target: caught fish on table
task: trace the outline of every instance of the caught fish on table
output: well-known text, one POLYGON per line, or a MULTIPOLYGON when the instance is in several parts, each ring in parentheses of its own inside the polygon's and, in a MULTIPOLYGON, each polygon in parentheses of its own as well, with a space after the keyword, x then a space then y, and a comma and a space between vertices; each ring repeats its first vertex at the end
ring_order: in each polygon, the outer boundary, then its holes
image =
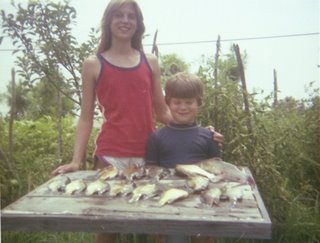
POLYGON ((92 195, 96 194, 100 195, 108 191, 110 187, 108 183, 103 180, 99 179, 93 182, 92 182, 87 186, 85 194, 88 195, 92 195))
POLYGON ((111 165, 108 165, 108 166, 99 171, 99 178, 103 180, 108 180, 116 178, 119 174, 119 169, 118 169, 115 167, 111 165))
POLYGON ((79 179, 75 180, 71 182, 66 186, 65 190, 66 194, 70 194, 70 195, 72 194, 79 193, 85 190, 86 188, 86 184, 82 179, 79 179))
POLYGON ((176 188, 173 188, 166 190, 162 195, 159 200, 159 205, 162 206, 166 204, 170 204, 180 199, 182 199, 188 197, 189 193, 185 190, 176 188))
POLYGON ((197 163, 198 166, 208 172, 213 173, 217 175, 217 179, 221 180, 230 181, 237 181, 241 183, 247 183, 253 186, 255 185, 255 183, 252 177, 248 175, 247 174, 243 168, 240 169, 239 167, 230 163, 217 159, 212 158, 214 159, 210 159, 202 161, 197 163))
POLYGON ((202 201, 206 204, 207 204, 212 207, 214 205, 218 205, 220 201, 220 197, 222 192, 221 192, 220 188, 214 187, 215 188, 211 188, 203 193, 202 196, 202 201))
POLYGON ((120 190, 121 195, 126 196, 127 196, 132 193, 135 188, 135 184, 133 183, 127 183, 127 184, 123 186, 121 192, 120 190))
POLYGON ((121 172, 122 176, 124 176, 127 180, 132 181, 136 179, 140 179, 144 176, 145 172, 143 167, 135 164, 133 165, 132 165, 123 169, 121 172))
POLYGON ((180 164, 176 165, 176 171, 179 173, 181 173, 191 178, 198 175, 206 177, 211 181, 214 182, 217 180, 215 175, 211 173, 210 173, 205 170, 201 168, 197 165, 191 164, 180 164))
POLYGON ((130 203, 135 202, 143 198, 144 199, 148 199, 157 196, 159 192, 158 187, 155 185, 157 184, 145 184, 137 187, 133 190, 131 199, 129 201, 130 203))
POLYGON ((225 194, 228 197, 232 204, 231 205, 231 206, 235 206, 238 200, 241 200, 244 194, 243 189, 240 187, 230 187, 232 188, 227 188, 225 194))
POLYGON ((145 168, 146 176, 152 179, 154 179, 158 181, 169 176, 171 173, 169 169, 162 167, 154 165, 147 165, 145 168))
POLYGON ((135 184, 130 182, 128 184, 127 182, 122 180, 123 181, 118 181, 111 183, 110 184, 110 188, 109 195, 113 197, 116 197, 120 195, 125 196, 129 195, 134 190, 135 184))
POLYGON ((202 191, 207 189, 209 184, 209 179, 207 177, 199 176, 201 175, 197 175, 192 177, 187 180, 187 185, 195 192, 197 192, 202 191))
POLYGON ((71 181, 69 177, 64 175, 63 175, 56 178, 48 185, 49 190, 53 192, 61 192, 65 190, 66 185, 70 183, 71 181))

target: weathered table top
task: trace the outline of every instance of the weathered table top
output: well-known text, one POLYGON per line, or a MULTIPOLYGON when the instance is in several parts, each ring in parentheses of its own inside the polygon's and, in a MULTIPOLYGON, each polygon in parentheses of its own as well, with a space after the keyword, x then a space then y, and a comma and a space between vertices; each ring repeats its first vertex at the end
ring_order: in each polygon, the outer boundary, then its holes
MULTIPOLYGON (((53 178, 5 208, 1 211, 2 230, 13 231, 51 231, 98 232, 140 233, 155 234, 159 233, 166 234, 176 234, 203 235, 217 237, 229 237, 244 238, 271 239, 271 221, 257 188, 252 188, 252 199, 239 201, 233 206, 228 202, 222 202, 217 206, 210 207, 201 203, 199 195, 192 195, 185 199, 169 205, 159 206, 157 197, 151 199, 130 203, 126 197, 112 197, 105 195, 96 195, 86 196, 85 194, 71 195, 50 192, 47 186, 54 178, 53 178)), ((88 181, 93 180, 96 171, 80 171, 67 174, 70 179, 83 179, 88 181)), ((186 182, 184 180, 167 180, 160 181, 168 186, 186 182)), ((251 174, 248 168, 247 173, 251 174)))

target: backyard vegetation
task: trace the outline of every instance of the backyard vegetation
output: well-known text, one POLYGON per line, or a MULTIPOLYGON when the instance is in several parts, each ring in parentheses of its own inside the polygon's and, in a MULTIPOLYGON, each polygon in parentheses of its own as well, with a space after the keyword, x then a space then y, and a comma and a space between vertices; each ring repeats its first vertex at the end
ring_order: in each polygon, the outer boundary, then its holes
MULTIPOLYGON (((312 81, 306 91, 307 98, 299 100, 292 97, 277 100, 277 91, 262 98, 248 92, 243 85, 242 67, 237 59, 235 45, 229 55, 223 58, 212 57, 204 58, 197 73, 205 85, 204 101, 197 122, 203 126, 214 125, 215 129, 224 135, 223 160, 236 164, 249 167, 254 177, 272 221, 272 242, 307 242, 312 243, 320 241, 319 185, 320 181, 320 96, 312 81)), ((0 149, 1 207, 3 208, 48 180, 51 172, 59 163, 70 161, 72 156, 76 121, 81 97, 80 71, 83 59, 94 51, 97 41, 97 32, 93 29, 88 42, 79 45, 71 33, 72 25, 76 15, 74 8, 65 3, 43 3, 34 1, 25 5, 17 6, 15 14, 1 12, 3 35, 12 40, 17 50, 17 70, 13 72, 12 81, 7 93, 1 95, 3 102, 8 102, 12 112, 0 117, 0 149)), ((60 242, 92 242, 95 234, 87 233, 40 233, 2 232, 2 242, 60 242)), ((163 83, 171 75, 180 71, 188 71, 188 64, 175 55, 162 55, 159 49, 163 83)), ((83 165, 83 169, 93 169, 92 155, 94 148, 94 138, 98 130, 94 129, 83 165)), ((120 242, 153 242, 144 235, 121 235, 120 242)), ((225 239, 215 240, 220 243, 229 242, 264 242, 260 240, 225 239)), ((99 114, 96 121, 99 125, 99 114)))

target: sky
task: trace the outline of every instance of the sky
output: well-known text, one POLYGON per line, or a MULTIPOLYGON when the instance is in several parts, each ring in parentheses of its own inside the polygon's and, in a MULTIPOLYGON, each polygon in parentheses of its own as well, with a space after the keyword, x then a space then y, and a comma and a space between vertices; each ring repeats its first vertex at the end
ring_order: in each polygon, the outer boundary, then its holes
MULTIPOLYGON (((145 52, 150 52, 154 34, 158 30, 157 42, 161 55, 174 53, 191 65, 191 71, 196 70, 202 60, 202 56, 213 57, 216 51, 216 41, 219 34, 221 39, 221 57, 231 52, 230 48, 234 43, 239 45, 241 53, 246 52, 247 56, 247 61, 245 73, 249 92, 262 92, 261 97, 269 95, 273 89, 273 70, 276 70, 281 99, 290 96, 298 99, 307 98, 309 93, 305 89, 311 81, 315 82, 315 87, 320 87, 320 0, 315 0, 137 0, 143 12, 146 29, 145 34, 150 34, 144 40, 144 46, 145 52)), ((76 8, 77 14, 76 24, 72 30, 79 43, 86 41, 91 27, 98 28, 108 0, 70 0, 70 5, 76 8)), ((0 93, 6 91, 6 86, 10 80, 10 71, 14 66, 14 57, 11 52, 0 51, 0 93)), ((0 10, 10 11, 10 0, 0 0, 0 10)), ((9 40, 5 40, 0 46, 1 50, 14 48, 9 40)), ((0 112, 6 110, 5 106, 0 104, 0 112)), ((22 0, 16 2, 28 2, 22 0)))

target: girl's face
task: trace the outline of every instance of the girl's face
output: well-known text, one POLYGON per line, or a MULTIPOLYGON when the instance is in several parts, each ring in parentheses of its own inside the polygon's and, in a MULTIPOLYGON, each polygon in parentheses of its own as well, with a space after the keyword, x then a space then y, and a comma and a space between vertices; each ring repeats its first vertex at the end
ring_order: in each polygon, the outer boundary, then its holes
POLYGON ((198 106, 197 99, 195 98, 170 98, 169 106, 174 122, 179 125, 189 125, 193 123, 198 112, 198 106))
POLYGON ((131 40, 137 29, 137 17, 135 9, 133 5, 134 4, 127 3, 123 4, 118 10, 117 9, 113 15, 111 23, 111 29, 112 37, 113 39, 126 40, 131 40))

